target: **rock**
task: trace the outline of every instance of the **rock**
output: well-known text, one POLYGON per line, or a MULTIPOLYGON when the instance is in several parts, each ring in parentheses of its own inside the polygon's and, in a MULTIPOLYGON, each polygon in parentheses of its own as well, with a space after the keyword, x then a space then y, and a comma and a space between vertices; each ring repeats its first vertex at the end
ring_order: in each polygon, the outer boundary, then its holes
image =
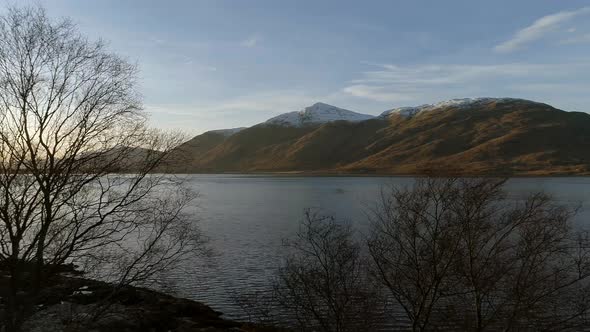
POLYGON ((22 327, 22 332, 42 332, 46 331, 65 332, 79 332, 86 331, 101 332, 136 331, 171 332, 208 331, 212 332, 223 331, 241 332, 258 330, 249 326, 242 329, 243 324, 221 318, 221 313, 200 302, 175 297, 148 289, 126 286, 118 289, 107 283, 77 277, 64 276, 59 280, 42 290, 38 296, 31 298, 33 311, 22 327), (109 299, 108 305, 103 307, 105 299, 109 299), (96 318, 96 312, 102 313, 96 318))
POLYGON ((119 312, 117 313, 109 313, 100 318, 94 323, 90 325, 91 328, 96 329, 100 331, 140 331, 141 324, 124 312, 119 312))

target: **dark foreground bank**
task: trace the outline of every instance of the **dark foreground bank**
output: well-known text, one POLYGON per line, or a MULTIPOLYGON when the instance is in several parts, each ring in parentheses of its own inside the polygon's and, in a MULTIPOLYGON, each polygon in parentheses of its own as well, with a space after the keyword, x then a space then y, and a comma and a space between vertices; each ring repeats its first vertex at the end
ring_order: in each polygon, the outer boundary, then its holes
MULTIPOLYGON (((282 331, 276 328, 233 321, 222 318, 222 314, 202 303, 172 296, 144 288, 128 286, 117 288, 110 284, 73 275, 62 275, 49 282, 38 295, 23 299, 29 309, 25 314, 22 331, 32 332, 51 331, 66 331, 70 332, 81 331, 111 332, 120 331, 208 331, 282 331)), ((0 282, 0 294, 4 300, 8 287, 6 275, 2 275, 0 282)), ((5 304, 3 300, 0 304, 0 319, 4 319, 5 304)))

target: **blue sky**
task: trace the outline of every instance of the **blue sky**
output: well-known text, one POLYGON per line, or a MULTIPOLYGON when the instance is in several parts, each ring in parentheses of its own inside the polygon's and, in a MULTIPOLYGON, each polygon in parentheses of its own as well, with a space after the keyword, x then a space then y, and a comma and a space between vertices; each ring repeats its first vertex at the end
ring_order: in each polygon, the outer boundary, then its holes
POLYGON ((68 0, 33 0, 47 8, 49 16, 70 16, 89 37, 109 40, 112 50, 138 63, 141 69, 141 87, 146 111, 150 113, 153 124, 159 127, 180 129, 195 135, 206 130, 253 125, 281 113, 300 109, 315 102, 320 101, 363 113, 378 114, 387 109, 465 97, 519 97, 545 102, 565 110, 590 111, 590 2, 545 0, 431 1, 367 1, 192 0, 112 0, 90 1, 68 0))

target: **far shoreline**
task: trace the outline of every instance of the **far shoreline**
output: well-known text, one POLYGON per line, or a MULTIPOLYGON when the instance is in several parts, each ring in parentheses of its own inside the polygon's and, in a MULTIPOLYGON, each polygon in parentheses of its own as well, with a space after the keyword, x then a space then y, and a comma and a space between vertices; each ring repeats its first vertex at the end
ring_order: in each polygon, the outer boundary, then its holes
MULTIPOLYGON (((264 177, 305 177, 314 178, 333 177, 352 178, 356 177, 360 178, 371 177, 396 178, 419 178, 429 176, 424 174, 392 173, 371 173, 331 172, 301 171, 286 171, 284 172, 192 172, 188 173, 180 172, 157 172, 152 174, 187 175, 210 175, 241 176, 264 177)), ((465 174, 443 174, 434 177, 447 177, 476 178, 539 178, 585 178, 590 177, 590 173, 572 174, 563 173, 549 174, 528 174, 524 173, 510 174, 474 174, 469 173, 465 174)), ((129 173, 121 173, 124 174, 131 174, 129 173)))

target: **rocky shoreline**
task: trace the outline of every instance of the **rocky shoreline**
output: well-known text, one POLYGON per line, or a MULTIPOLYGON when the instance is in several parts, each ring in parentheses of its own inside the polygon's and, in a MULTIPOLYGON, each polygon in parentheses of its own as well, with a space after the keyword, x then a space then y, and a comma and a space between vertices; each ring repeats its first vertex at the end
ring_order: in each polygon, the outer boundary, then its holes
POLYGON ((104 332, 127 331, 181 331, 251 331, 268 332, 284 330, 270 326, 263 326, 224 319, 221 313, 200 302, 176 297, 145 288, 128 286, 117 288, 110 284, 77 276, 60 276, 33 298, 26 299, 28 311, 21 331, 28 332, 61 331, 65 332, 84 331, 104 332))

